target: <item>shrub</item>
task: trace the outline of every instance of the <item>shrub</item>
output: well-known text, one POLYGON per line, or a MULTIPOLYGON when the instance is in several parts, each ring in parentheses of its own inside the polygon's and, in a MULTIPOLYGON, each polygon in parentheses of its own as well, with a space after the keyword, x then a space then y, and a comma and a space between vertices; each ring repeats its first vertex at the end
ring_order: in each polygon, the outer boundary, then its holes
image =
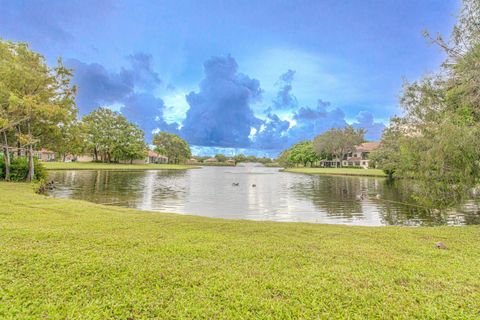
POLYGON ((3 155, 0 155, 0 180, 4 179, 4 165, 5 167, 3 155))
MULTIPOLYGON (((13 159, 10 167, 10 180, 15 181, 22 181, 26 180, 28 173, 28 161, 27 157, 18 157, 13 159)), ((35 171, 34 180, 42 180, 46 178, 47 174, 45 169, 41 163, 39 162, 37 158, 34 158, 34 163, 35 171)), ((2 178, 5 178, 2 173, 2 178)), ((2 172, 4 172, 3 167, 2 168, 2 172)))

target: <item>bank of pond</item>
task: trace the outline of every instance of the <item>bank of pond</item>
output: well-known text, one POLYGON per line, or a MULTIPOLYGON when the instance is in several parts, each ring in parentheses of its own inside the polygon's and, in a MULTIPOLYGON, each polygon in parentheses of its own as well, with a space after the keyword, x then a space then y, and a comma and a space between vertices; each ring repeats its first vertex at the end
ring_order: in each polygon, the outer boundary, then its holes
MULTIPOLYGON (((0 182, 0 301, 0 317, 20 319, 33 318, 123 319, 182 318, 359 318, 476 319, 480 308, 480 279, 477 274, 480 269, 480 226, 451 227, 385 227, 379 228, 316 224, 263 222, 204 218, 196 216, 149 212, 70 199, 59 199, 35 194, 31 184, 0 182), (442 242, 449 249, 436 249, 437 242, 442 242)), ((102 184, 89 185, 102 194, 102 184)), ((115 179, 111 172, 97 179, 115 179)))

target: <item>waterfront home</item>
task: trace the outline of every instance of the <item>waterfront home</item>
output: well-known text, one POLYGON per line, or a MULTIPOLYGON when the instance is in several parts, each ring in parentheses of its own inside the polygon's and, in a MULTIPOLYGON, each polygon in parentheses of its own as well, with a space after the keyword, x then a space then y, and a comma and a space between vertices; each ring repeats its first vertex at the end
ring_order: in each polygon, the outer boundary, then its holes
POLYGON ((34 156, 38 158, 39 161, 55 161, 55 152, 51 151, 43 148, 39 150, 33 152, 34 156))
POLYGON ((151 150, 148 150, 147 155, 147 156, 144 163, 164 163, 168 163, 168 157, 159 154, 151 150))
POLYGON ((193 158, 192 158, 188 160, 187 163, 188 164, 192 165, 200 163, 199 162, 197 159, 193 158))
MULTIPOLYGON (((55 152, 52 151, 47 149, 42 148, 42 149, 33 151, 33 156, 37 158, 40 161, 45 161, 43 162, 51 161, 55 161, 56 157, 55 152)), ((27 150, 24 148, 19 148, 9 147, 8 149, 10 154, 23 156, 27 156, 27 150)), ((4 149, 0 150, 0 155, 4 156, 3 155, 3 150, 4 149)))
POLYGON ((218 159, 217 159, 213 157, 212 157, 210 158, 209 158, 203 161, 205 163, 217 163, 219 162, 218 159))
POLYGON ((331 160, 320 160, 321 167, 360 167, 365 169, 369 168, 369 153, 378 148, 380 142, 366 142, 357 146, 350 152, 344 155, 342 160, 340 160, 335 157, 331 160))

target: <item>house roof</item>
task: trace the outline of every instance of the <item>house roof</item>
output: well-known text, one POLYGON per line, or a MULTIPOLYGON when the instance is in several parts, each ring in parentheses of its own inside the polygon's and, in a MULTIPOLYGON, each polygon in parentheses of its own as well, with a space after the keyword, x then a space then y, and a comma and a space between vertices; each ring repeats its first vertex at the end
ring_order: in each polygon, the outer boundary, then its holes
POLYGON ((38 152, 40 153, 49 154, 54 154, 54 152, 50 150, 42 148, 42 150, 41 148, 38 152))
POLYGON ((205 162, 217 162, 219 161, 215 158, 209 158, 205 160, 203 161, 205 162))
POLYGON ((356 147, 356 151, 361 152, 367 152, 372 151, 378 148, 380 144, 379 142, 365 142, 356 147))
POLYGON ((148 150, 148 157, 158 157, 159 155, 155 152, 151 150, 148 150))

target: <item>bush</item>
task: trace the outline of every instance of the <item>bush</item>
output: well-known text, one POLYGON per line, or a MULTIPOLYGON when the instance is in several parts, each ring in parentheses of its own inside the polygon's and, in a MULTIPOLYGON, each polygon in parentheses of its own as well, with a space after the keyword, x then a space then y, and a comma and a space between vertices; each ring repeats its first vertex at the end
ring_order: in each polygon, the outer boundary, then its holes
POLYGON ((4 165, 5 167, 3 155, 0 155, 0 180, 4 179, 4 165))
MULTIPOLYGON (((27 157, 18 157, 13 159, 10 167, 10 180, 15 181, 22 181, 26 180, 28 173, 28 161, 27 157)), ((39 162, 37 158, 34 158, 34 165, 35 171, 34 180, 42 180, 46 178, 47 174, 45 169, 41 163, 39 162)), ((5 166, 3 156, 0 161, 1 178, 5 180, 5 172, 4 168, 5 166)))

